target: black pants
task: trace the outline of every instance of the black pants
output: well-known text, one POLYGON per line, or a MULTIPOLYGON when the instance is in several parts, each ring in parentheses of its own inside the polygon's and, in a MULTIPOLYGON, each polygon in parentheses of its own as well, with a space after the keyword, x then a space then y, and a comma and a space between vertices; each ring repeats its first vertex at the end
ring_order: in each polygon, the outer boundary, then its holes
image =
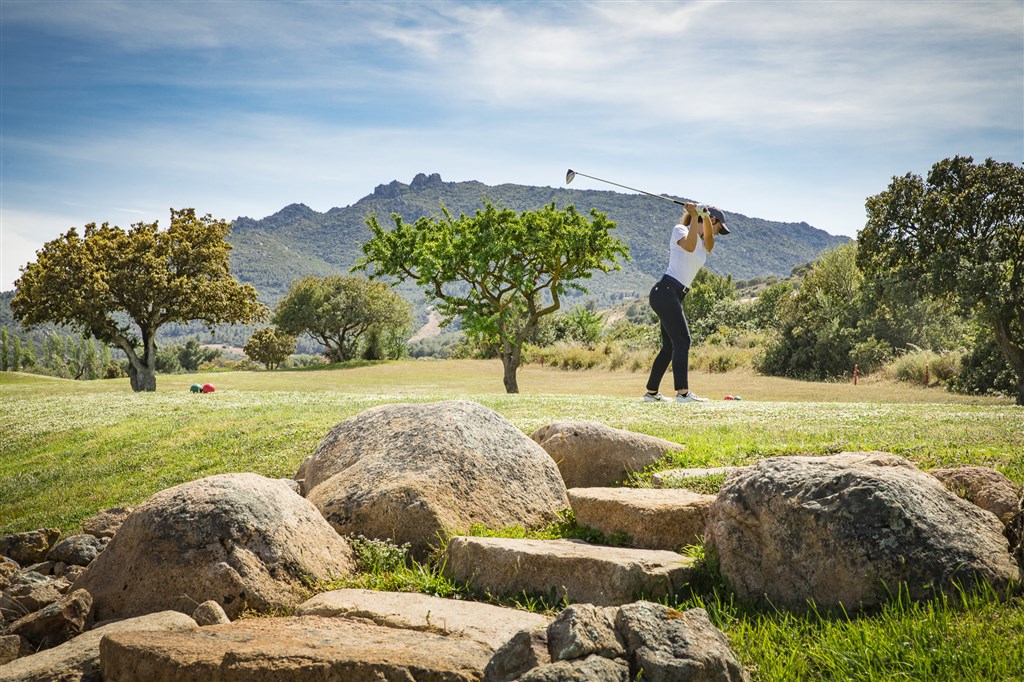
POLYGON ((673 371, 674 386, 677 391, 688 390, 688 355, 691 343, 691 339, 685 315, 682 309, 682 301, 689 289, 666 274, 652 289, 649 296, 649 304, 660 320, 662 346, 652 365, 647 387, 648 391, 656 392, 671 361, 673 371))

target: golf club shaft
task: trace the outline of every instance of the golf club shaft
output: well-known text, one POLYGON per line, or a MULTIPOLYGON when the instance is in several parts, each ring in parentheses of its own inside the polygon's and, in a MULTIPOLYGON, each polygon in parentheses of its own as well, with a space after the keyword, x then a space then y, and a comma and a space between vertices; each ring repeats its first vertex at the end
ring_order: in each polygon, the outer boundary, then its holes
POLYGON ((601 182, 623 188, 632 191, 638 192, 645 195, 673 202, 674 204, 685 206, 685 202, 670 198, 668 196, 656 194, 635 188, 630 187, 575 171, 572 171, 574 177, 579 176, 586 177, 601 182))

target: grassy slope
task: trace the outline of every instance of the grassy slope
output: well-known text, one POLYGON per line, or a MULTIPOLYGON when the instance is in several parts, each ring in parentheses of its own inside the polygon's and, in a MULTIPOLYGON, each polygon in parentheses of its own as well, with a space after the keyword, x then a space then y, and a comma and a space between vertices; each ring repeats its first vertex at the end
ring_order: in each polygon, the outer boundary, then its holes
POLYGON ((334 424, 374 404, 466 398, 490 406, 528 433, 557 419, 589 419, 687 444, 687 455, 675 465, 742 463, 764 456, 798 453, 824 454, 841 450, 882 449, 904 455, 927 468, 955 462, 988 464, 1024 484, 1024 411, 998 401, 977 399, 956 403, 957 397, 939 390, 909 388, 891 384, 816 384, 764 378, 743 372, 695 377, 693 383, 710 397, 739 392, 746 399, 687 406, 645 404, 635 397, 645 377, 627 372, 575 372, 529 367, 520 373, 521 394, 509 396, 501 392, 499 363, 482 361, 404 362, 332 370, 160 376, 157 394, 132 394, 125 380, 78 382, 5 373, 0 376, 2 446, 0 450, 0 533, 54 525, 70 532, 83 519, 105 507, 136 503, 163 488, 214 473, 249 470, 269 476, 290 476, 334 424), (189 394, 190 384, 208 382, 219 387, 212 395, 189 394), (815 401, 781 403, 768 397, 815 401))
MULTIPOLYGON (((214 473, 249 470, 269 476, 290 476, 335 423, 370 406, 390 402, 467 398, 491 407, 527 432, 556 419, 591 419, 687 444, 686 456, 662 466, 740 463, 775 454, 804 453, 822 454, 847 449, 885 449, 908 457, 925 468, 956 462, 992 465, 1024 484, 1024 411, 999 400, 960 398, 935 389, 917 389, 880 382, 859 385, 804 383, 758 377, 745 372, 693 376, 694 389, 715 398, 738 393, 746 399, 687 406, 644 404, 636 396, 646 377, 625 372, 570 372, 529 366, 520 373, 521 395, 507 396, 501 390, 499 364, 479 361, 409 362, 326 370, 159 377, 157 394, 131 394, 126 381, 75 382, 7 373, 0 374, 0 534, 50 525, 73 533, 83 519, 104 508, 140 502, 159 489, 214 473), (215 383, 218 392, 204 396, 187 393, 191 383, 215 383)), ((1024 679, 1024 611, 1019 598, 1004 604, 991 597, 969 598, 962 604, 898 604, 880 613, 851 618, 773 613, 731 603, 727 594, 717 590, 678 606, 704 605, 731 638, 745 665, 761 680, 818 679, 1024 679)))

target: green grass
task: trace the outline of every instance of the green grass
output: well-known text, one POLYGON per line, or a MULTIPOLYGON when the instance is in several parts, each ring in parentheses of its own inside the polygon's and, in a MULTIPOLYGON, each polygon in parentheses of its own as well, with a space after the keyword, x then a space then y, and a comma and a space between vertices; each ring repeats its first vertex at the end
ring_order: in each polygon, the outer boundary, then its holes
MULTIPOLYGON (((684 406, 643 403, 637 399, 646 377, 640 373, 600 370, 576 372, 530 366, 520 372, 521 395, 502 393, 499 363, 488 361, 409 362, 354 365, 313 370, 159 376, 157 393, 131 394, 126 380, 76 382, 0 372, 0 534, 55 525, 70 535, 90 516, 108 507, 137 504, 161 489, 216 473, 248 471, 275 477, 291 477, 334 424, 369 407, 386 403, 468 398, 494 409, 527 433, 555 420, 589 419, 685 444, 684 452, 635 477, 640 486, 654 469, 742 464, 772 455, 833 453, 843 450, 885 450, 907 457, 925 469, 952 463, 989 465, 1024 485, 1024 411, 1003 400, 958 397, 943 391, 880 381, 860 385, 811 383, 758 377, 747 371, 691 375, 694 389, 712 398, 741 393, 745 399, 684 406), (190 395, 187 387, 196 382, 216 384, 218 391, 207 395, 190 395)), ((737 604, 725 588, 712 582, 692 596, 680 597, 679 608, 703 605, 730 637, 742 661, 759 680, 1024 679, 1024 606, 1018 598, 1003 603, 989 593, 971 594, 958 601, 914 603, 900 599, 879 612, 850 617, 832 614, 791 614, 737 604)), ((464 587, 444 579, 436 562, 367 567, 336 585, 422 592, 460 598, 471 596, 464 587)), ((545 530, 473 528, 474 533, 537 537, 572 537, 609 542, 567 518, 545 530)), ((543 610, 559 606, 525 595, 496 603, 543 610)))

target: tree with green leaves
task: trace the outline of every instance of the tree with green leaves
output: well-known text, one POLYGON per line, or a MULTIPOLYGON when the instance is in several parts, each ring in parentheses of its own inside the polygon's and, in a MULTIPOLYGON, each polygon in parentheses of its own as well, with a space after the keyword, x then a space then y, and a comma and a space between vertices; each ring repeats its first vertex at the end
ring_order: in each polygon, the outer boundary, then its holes
POLYGON ((592 209, 589 220, 572 206, 559 211, 553 203, 535 211, 516 212, 487 201, 471 217, 464 214, 454 217, 443 205, 441 216, 424 217, 409 225, 396 213, 391 215, 395 228, 387 232, 373 214, 366 221, 374 236, 362 246, 364 256, 357 262, 356 269, 373 269, 372 277, 390 276, 402 281, 412 280, 425 289, 447 326, 460 317, 463 330, 477 341, 497 347, 503 366, 505 391, 518 393, 517 371, 520 366, 523 342, 535 332, 539 319, 560 309, 562 296, 570 290, 587 291, 580 281, 590 278, 594 271, 606 272, 620 269, 617 258, 629 259, 627 246, 609 234, 615 226, 604 214, 592 209))
POLYGON ((167 323, 199 320, 207 324, 252 322, 263 317, 264 309, 253 286, 240 284, 230 273, 228 234, 232 224, 209 216, 197 217, 193 209, 172 210, 169 229, 161 231, 156 223, 137 223, 127 230, 107 224, 87 224, 81 237, 75 227, 37 251, 37 260, 23 267, 11 305, 16 319, 28 328, 49 322, 66 325, 121 349, 128 357, 131 388, 136 391, 156 391, 156 332, 167 323))
POLYGON ((816 380, 838 377, 852 372, 851 353, 856 343, 860 292, 863 276, 855 264, 856 245, 852 242, 826 252, 812 264, 797 290, 780 302, 777 334, 767 343, 764 355, 758 363, 758 370, 766 374, 816 380))
POLYGON ((330 275, 322 277, 308 276, 293 282, 288 292, 279 302, 275 310, 273 321, 280 331, 291 335, 307 334, 326 348, 326 355, 333 362, 343 362, 358 357, 361 339, 370 329, 407 331, 411 325, 411 305, 396 292, 384 283, 357 276, 330 275))
POLYGON ((951 298, 964 314, 973 314, 989 328, 1018 381, 1017 403, 1024 406, 1024 166, 990 159, 976 165, 971 157, 955 156, 934 164, 925 180, 913 173, 893 178, 887 190, 866 201, 868 219, 864 229, 858 233, 858 264, 869 277, 886 276, 913 283, 923 295, 951 298))
POLYGON ((297 340, 295 336, 270 327, 266 327, 255 331, 245 345, 243 350, 248 357, 254 361, 264 364, 268 370, 273 370, 280 366, 289 356, 295 352, 297 340))

